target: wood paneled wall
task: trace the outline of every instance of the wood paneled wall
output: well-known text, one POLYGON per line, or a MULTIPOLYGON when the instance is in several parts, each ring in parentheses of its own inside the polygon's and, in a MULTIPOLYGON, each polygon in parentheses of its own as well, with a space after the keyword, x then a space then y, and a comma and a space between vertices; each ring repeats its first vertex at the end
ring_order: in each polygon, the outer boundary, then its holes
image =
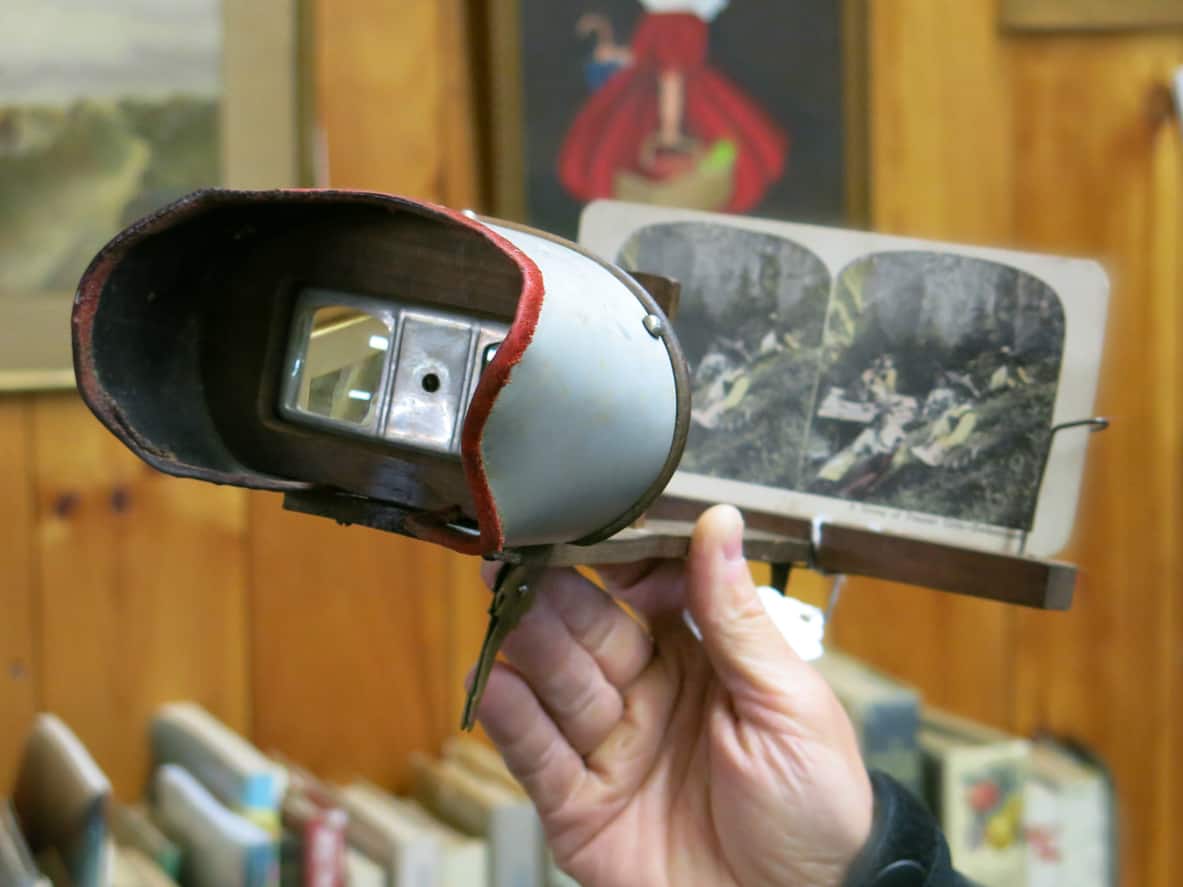
MULTIPOLYGON (((1183 35, 1009 36, 998 31, 994 0, 892 0, 871 3, 872 224, 880 231, 1097 256, 1115 280, 1100 409, 1115 425, 1093 443, 1073 556, 1084 568, 1077 604, 1070 614, 1036 614, 871 582, 851 583, 838 610, 838 640, 921 686, 932 701, 1014 730, 1052 728, 1092 743, 1113 765, 1122 799, 1125 884, 1168 885, 1183 879, 1183 848, 1171 839, 1183 783, 1176 747, 1183 736, 1178 700, 1183 676, 1183 467, 1183 307, 1183 149, 1158 92, 1172 67, 1183 63, 1183 35)), ((194 697, 237 728, 330 776, 366 775, 398 785, 410 749, 432 748, 455 728, 463 678, 479 642, 486 599, 471 561, 392 537, 283 512, 278 499, 157 476, 124 451, 71 395, 41 395, 0 399, 0 500, 6 527, 0 545, 0 780, 11 772, 24 725, 37 709, 55 709, 74 726, 127 797, 139 792, 146 767, 145 718, 164 699, 194 697)), ((465 0, 316 0, 315 80, 332 184, 395 191, 460 206, 479 204, 478 155, 465 0)))
POLYGON ((1183 632, 1179 604, 1183 589, 1183 423, 1181 337, 1183 330, 1183 145, 1177 121, 1163 113, 1162 89, 1183 58, 1183 34, 1005 36, 997 30, 994 3, 893 0, 872 5, 872 184, 874 225, 879 230, 1094 257, 1104 262, 1114 282, 1098 413, 1112 418, 1112 429, 1093 439, 1075 539, 1067 555, 1083 568, 1075 606, 1068 614, 1031 613, 871 583, 854 583, 837 618, 838 637, 848 646, 920 685, 932 701, 1020 732, 1048 729, 1086 741, 1111 762, 1120 794, 1124 883, 1166 885, 1183 879, 1183 848, 1172 836, 1183 780, 1177 752, 1183 715, 1178 702, 1183 683, 1183 632))

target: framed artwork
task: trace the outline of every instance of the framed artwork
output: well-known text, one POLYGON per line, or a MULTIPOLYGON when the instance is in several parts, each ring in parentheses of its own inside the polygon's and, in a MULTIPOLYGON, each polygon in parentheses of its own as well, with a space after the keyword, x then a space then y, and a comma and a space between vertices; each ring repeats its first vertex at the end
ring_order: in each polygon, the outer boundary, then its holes
POLYGON ((489 20, 493 212, 573 238, 582 206, 592 200, 607 199, 832 224, 861 224, 866 218, 866 0, 799 0, 771 5, 753 0, 491 0, 489 20))
POLYGON ((71 388, 74 382, 68 321, 74 288, 91 258, 112 236, 135 219, 199 187, 221 184, 249 187, 292 186, 304 179, 303 131, 307 118, 300 61, 305 25, 298 14, 298 0, 172 0, 168 3, 146 3, 141 0, 7 0, 0 44, 6 74, 0 80, 0 342, 0 391, 71 388))

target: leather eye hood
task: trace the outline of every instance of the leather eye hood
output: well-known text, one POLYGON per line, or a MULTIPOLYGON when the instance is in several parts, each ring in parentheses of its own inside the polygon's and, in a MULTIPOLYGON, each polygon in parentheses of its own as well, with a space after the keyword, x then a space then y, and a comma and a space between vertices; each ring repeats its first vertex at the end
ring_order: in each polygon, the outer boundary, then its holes
POLYGON ((75 370, 82 396, 98 418, 146 462, 165 473, 278 492, 328 488, 415 512, 413 533, 461 551, 486 554, 513 546, 597 541, 627 526, 664 487, 681 456, 690 417, 687 369, 669 323, 644 288, 618 268, 548 234, 394 196, 362 192, 209 190, 194 193, 125 229, 96 256, 79 284, 72 319, 75 370), (286 422, 275 406, 296 297, 307 287, 325 287, 378 299, 393 298, 504 323, 509 331, 480 377, 462 418, 459 459, 286 422))

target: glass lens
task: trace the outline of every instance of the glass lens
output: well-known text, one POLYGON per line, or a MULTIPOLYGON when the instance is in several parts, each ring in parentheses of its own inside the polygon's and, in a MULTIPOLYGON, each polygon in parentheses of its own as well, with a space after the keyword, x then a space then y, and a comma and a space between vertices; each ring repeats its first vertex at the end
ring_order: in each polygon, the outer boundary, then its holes
POLYGON ((340 306, 327 306, 315 310, 305 353, 297 404, 302 411, 337 421, 360 425, 372 424, 379 407, 381 382, 387 354, 391 344, 391 333, 382 319, 356 309, 340 306))

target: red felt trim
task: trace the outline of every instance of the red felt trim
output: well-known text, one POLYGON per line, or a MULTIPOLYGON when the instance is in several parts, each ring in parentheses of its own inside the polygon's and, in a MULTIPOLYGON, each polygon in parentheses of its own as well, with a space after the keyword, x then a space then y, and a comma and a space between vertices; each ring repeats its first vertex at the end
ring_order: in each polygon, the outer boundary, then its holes
POLYGON ((461 457, 475 503, 483 553, 491 553, 505 547, 504 531, 489 485, 481 447, 485 425, 497 397, 509 380, 513 369, 520 361, 536 330, 544 298, 545 288, 541 271, 531 258, 507 240, 484 226, 480 226, 489 238, 517 263, 522 275, 522 288, 513 323, 490 364, 485 368, 469 406, 461 434, 461 457))
MULTIPOLYGON (((504 529, 489 485, 481 448, 484 429, 493 405, 534 336, 541 310, 545 289, 541 271, 532 259, 507 239, 477 220, 457 211, 436 204, 365 191, 339 192, 329 193, 354 195, 391 201, 439 215, 478 233, 493 244, 517 265, 522 277, 521 295, 507 336, 483 373, 468 409, 461 432, 461 459, 473 498, 480 535, 478 546, 469 535, 446 528, 415 524, 416 535, 427 541, 433 541, 463 553, 489 554, 504 548, 505 542, 504 529)), ((303 190, 304 195, 317 193, 303 190)))
POLYGON ((377 192, 328 189, 286 189, 275 191, 245 191, 210 189, 190 195, 134 224, 104 248, 84 274, 76 298, 73 314, 75 365, 78 384, 92 409, 111 420, 108 427, 120 429, 133 449, 142 451, 104 391, 93 366, 92 336, 95 312, 111 271, 136 243, 187 218, 226 204, 278 201, 340 203, 353 202, 377 204, 444 218, 475 232, 490 242, 518 266, 522 279, 521 294, 509 333, 483 374, 465 419, 461 436, 461 460, 472 493, 480 533, 478 541, 468 534, 430 522, 415 522, 414 531, 419 537, 469 554, 489 554, 504 547, 504 532, 488 481, 481 451, 481 439, 491 408, 534 335, 544 296, 542 273, 534 262, 512 243, 482 223, 462 213, 434 204, 377 192))

